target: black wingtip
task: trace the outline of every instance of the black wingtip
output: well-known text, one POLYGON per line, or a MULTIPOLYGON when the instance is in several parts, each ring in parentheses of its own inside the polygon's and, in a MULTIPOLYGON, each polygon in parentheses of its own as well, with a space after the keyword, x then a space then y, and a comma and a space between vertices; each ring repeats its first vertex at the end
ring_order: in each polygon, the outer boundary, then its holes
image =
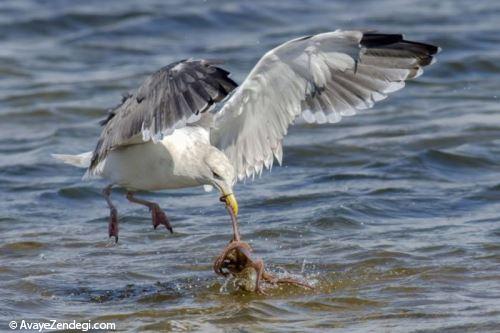
POLYGON ((403 34, 394 34, 372 33, 364 33, 360 43, 362 46, 370 48, 374 47, 378 47, 392 44, 397 43, 403 41, 403 34))
POLYGON ((440 51, 440 48, 434 45, 413 41, 405 40, 403 34, 364 33, 359 45, 367 49, 366 54, 375 54, 391 50, 387 54, 404 57, 409 56, 416 58, 419 66, 428 66, 434 62, 434 55, 440 51))
POLYGON ((417 42, 413 41, 405 40, 403 34, 395 34, 373 33, 364 33, 362 38, 360 42, 361 45, 367 48, 381 48, 385 47, 398 45, 403 48, 410 48, 414 49, 431 56, 437 54, 441 49, 437 46, 425 43, 417 42))
POLYGON ((401 41, 404 42, 406 44, 408 44, 423 48, 427 51, 429 55, 434 55, 440 52, 441 50, 441 48, 437 46, 430 44, 405 40, 401 41))

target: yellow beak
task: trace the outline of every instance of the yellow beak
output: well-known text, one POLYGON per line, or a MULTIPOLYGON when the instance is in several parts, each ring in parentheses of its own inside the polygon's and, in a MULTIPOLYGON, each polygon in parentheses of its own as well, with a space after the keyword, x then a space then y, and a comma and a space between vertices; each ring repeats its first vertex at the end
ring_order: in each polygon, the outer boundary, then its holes
POLYGON ((234 194, 230 193, 232 194, 228 194, 221 197, 221 201, 224 201, 228 207, 229 206, 231 208, 235 215, 236 217, 238 214, 238 203, 234 195, 234 194))

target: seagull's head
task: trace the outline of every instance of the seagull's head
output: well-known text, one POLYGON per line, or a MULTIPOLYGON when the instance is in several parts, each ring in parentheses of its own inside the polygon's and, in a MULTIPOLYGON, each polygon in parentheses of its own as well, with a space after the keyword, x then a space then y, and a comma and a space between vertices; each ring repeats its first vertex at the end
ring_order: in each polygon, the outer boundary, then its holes
POLYGON ((236 177, 234 169, 231 163, 225 154, 216 148, 214 148, 209 151, 205 158, 205 163, 208 168, 205 174, 205 181, 207 185, 212 185, 220 191, 221 195, 220 200, 230 207, 237 217, 238 211, 238 204, 233 192, 233 186, 236 181, 236 177))

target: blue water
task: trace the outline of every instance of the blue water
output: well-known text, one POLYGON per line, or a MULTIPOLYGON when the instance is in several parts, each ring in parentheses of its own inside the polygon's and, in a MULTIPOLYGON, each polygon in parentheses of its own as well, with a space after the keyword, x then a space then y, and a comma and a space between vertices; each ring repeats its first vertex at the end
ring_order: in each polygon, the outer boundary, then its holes
POLYGON ((498 332, 500 325, 500 90, 500 3, 493 1, 246 1, 28 1, 0 1, 0 331, 7 330, 9 320, 45 319, 115 322, 121 331, 362 332, 498 332), (146 75, 175 60, 192 57, 224 60, 234 79, 241 83, 263 52, 291 38, 337 29, 359 28, 406 34, 406 38, 441 45, 438 62, 407 87, 371 109, 333 125, 293 127, 285 141, 283 166, 253 181, 238 185, 241 233, 272 270, 301 274, 316 285, 314 292, 286 286, 263 296, 227 291, 211 269, 212 261, 230 238, 231 226, 215 192, 205 193, 201 188, 142 194, 146 198, 158 201, 171 218, 175 233, 152 229, 148 211, 139 206, 128 204, 119 190, 115 193, 121 224, 119 245, 110 247, 107 238, 108 211, 100 193, 103 182, 81 183, 82 171, 51 160, 50 152, 79 153, 94 148, 106 109, 119 103, 121 93, 135 89, 146 75))

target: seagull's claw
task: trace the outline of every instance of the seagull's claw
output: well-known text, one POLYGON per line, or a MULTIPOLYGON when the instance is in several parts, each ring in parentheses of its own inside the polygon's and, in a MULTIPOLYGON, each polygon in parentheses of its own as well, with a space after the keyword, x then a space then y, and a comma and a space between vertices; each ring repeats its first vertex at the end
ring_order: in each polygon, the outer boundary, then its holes
POLYGON ((160 224, 165 225, 165 227, 171 232, 169 233, 173 233, 173 229, 166 215, 162 209, 158 205, 154 204, 150 209, 152 214, 152 221, 154 229, 156 229, 160 224))

